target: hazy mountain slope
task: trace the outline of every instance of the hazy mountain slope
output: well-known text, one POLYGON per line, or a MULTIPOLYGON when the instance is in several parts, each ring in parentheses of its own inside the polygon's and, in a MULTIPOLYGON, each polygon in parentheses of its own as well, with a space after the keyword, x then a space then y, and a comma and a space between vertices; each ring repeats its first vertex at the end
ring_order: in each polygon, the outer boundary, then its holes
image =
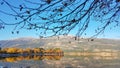
POLYGON ((26 48, 30 47, 29 48, 41 47, 46 48, 54 48, 58 47, 64 50, 74 50, 78 51, 82 50, 86 50, 101 49, 99 50, 105 49, 109 49, 120 50, 120 40, 106 39, 96 39, 93 41, 88 41, 88 39, 81 39, 78 41, 74 40, 74 36, 61 36, 57 37, 59 36, 56 36, 52 37, 40 39, 30 38, 23 38, 11 40, 8 40, 0 41, 1 47, 15 47, 26 48))
POLYGON ((28 45, 29 44, 33 45, 34 43, 37 39, 33 38, 21 38, 17 39, 7 40, 4 40, 0 41, 0 47, 4 47, 2 48, 7 47, 15 47, 23 45, 28 45))

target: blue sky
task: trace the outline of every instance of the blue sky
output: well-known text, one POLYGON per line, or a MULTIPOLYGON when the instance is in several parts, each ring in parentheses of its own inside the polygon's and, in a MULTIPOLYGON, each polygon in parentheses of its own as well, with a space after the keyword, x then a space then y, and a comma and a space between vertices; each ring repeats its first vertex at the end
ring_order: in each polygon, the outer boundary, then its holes
MULTIPOLYGON (((38 37, 39 32, 34 30, 29 30, 21 29, 19 34, 15 33, 13 34, 12 35, 11 30, 12 32, 15 26, 6 26, 5 29, 1 29, 0 32, 0 40, 4 40, 17 38, 24 37, 32 37, 39 38, 39 35, 38 37)), ((110 31, 110 28, 112 25, 108 27, 103 34, 98 35, 98 38, 107 38, 116 39, 120 39, 120 27, 112 28, 110 31)), ((95 26, 99 25, 95 22, 97 21, 92 20, 94 21, 91 21, 91 22, 88 29, 85 31, 86 35, 83 34, 83 37, 90 37, 95 34, 94 30, 92 30, 96 27, 95 26)), ((12 17, 4 15, 5 14, 0 13, 0 18, 4 20, 8 23, 16 22, 12 19, 12 17)), ((19 6, 20 3, 22 3, 22 2, 18 2, 22 0, 17 0, 19 1, 15 0, 9 0, 10 2, 11 3, 15 5, 15 6, 19 6)), ((12 13, 12 11, 7 7, 0 6, 0 10, 10 11, 8 12, 12 13)), ((77 28, 76 28, 70 32, 71 35, 75 35, 75 33, 77 30, 77 28)), ((31 4, 30 7, 32 6, 31 4)))

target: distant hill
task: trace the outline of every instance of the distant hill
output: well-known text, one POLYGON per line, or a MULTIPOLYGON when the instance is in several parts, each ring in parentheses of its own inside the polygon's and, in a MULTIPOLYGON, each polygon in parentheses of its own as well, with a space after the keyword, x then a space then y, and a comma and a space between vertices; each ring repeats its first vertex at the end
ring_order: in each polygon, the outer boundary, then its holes
POLYGON ((34 38, 16 38, 18 39, 6 40, 2 40, 0 41, 1 47, 11 47, 15 46, 28 44, 28 43, 33 41, 37 39, 34 38))
POLYGON ((119 50, 120 48, 120 40, 108 39, 96 39, 92 41, 91 41, 86 38, 79 39, 79 41, 75 40, 75 38, 76 37, 72 36, 68 35, 70 36, 57 36, 45 38, 40 39, 32 38, 21 38, 9 40, 1 40, 0 43, 0 47, 4 48, 7 47, 11 47, 26 48, 34 48, 38 47, 49 48, 54 48, 58 47, 64 50, 65 51, 70 51, 74 50, 74 51, 89 50, 98 50, 96 49, 101 50, 108 49, 108 50, 110 49, 115 50, 119 50))

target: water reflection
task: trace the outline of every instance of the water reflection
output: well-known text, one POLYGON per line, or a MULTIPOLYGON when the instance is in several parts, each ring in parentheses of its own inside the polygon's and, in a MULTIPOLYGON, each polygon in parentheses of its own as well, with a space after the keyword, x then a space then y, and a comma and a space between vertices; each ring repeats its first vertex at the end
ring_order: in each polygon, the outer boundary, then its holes
POLYGON ((120 57, 119 53, 112 53, 108 52, 104 53, 106 52, 102 53, 104 52, 94 53, 85 52, 83 53, 77 53, 69 54, 71 53, 68 54, 67 52, 66 57, 70 57, 66 60, 66 58, 63 59, 67 61, 64 61, 64 63, 62 63, 66 65, 62 68, 67 68, 65 67, 70 68, 119 68, 120 66, 120 57), (70 62, 72 63, 69 63, 70 62))
POLYGON ((32 56, 24 56, 10 57, 6 57, 0 58, 0 61, 9 62, 14 62, 24 60, 28 61, 26 60, 60 60, 62 56, 63 58, 63 55, 54 55, 50 56, 52 55, 42 56, 34 55, 32 56))
POLYGON ((92 54, 86 53, 79 55, 81 54, 72 54, 72 55, 67 53, 66 55, 65 53, 64 57, 62 56, 25 56, 13 57, 1 58, 0 62, 0 66, 2 66, 1 68, 5 67, 8 68, 119 68, 120 66, 120 57, 119 53, 113 53, 110 55, 109 56, 107 52, 106 54, 104 53, 106 55, 103 55, 103 53, 92 54))

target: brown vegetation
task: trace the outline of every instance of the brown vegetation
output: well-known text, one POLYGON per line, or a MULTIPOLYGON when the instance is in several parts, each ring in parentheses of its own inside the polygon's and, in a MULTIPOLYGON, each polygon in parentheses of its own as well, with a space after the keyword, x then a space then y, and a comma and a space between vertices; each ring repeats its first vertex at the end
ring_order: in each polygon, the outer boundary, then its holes
POLYGON ((28 48, 24 49, 18 48, 11 47, 13 48, 4 48, 0 50, 0 54, 46 54, 44 55, 49 54, 49 55, 52 54, 52 55, 59 54, 63 54, 63 51, 59 48, 50 49, 46 49, 46 50, 42 48, 34 48, 32 49, 28 48))

